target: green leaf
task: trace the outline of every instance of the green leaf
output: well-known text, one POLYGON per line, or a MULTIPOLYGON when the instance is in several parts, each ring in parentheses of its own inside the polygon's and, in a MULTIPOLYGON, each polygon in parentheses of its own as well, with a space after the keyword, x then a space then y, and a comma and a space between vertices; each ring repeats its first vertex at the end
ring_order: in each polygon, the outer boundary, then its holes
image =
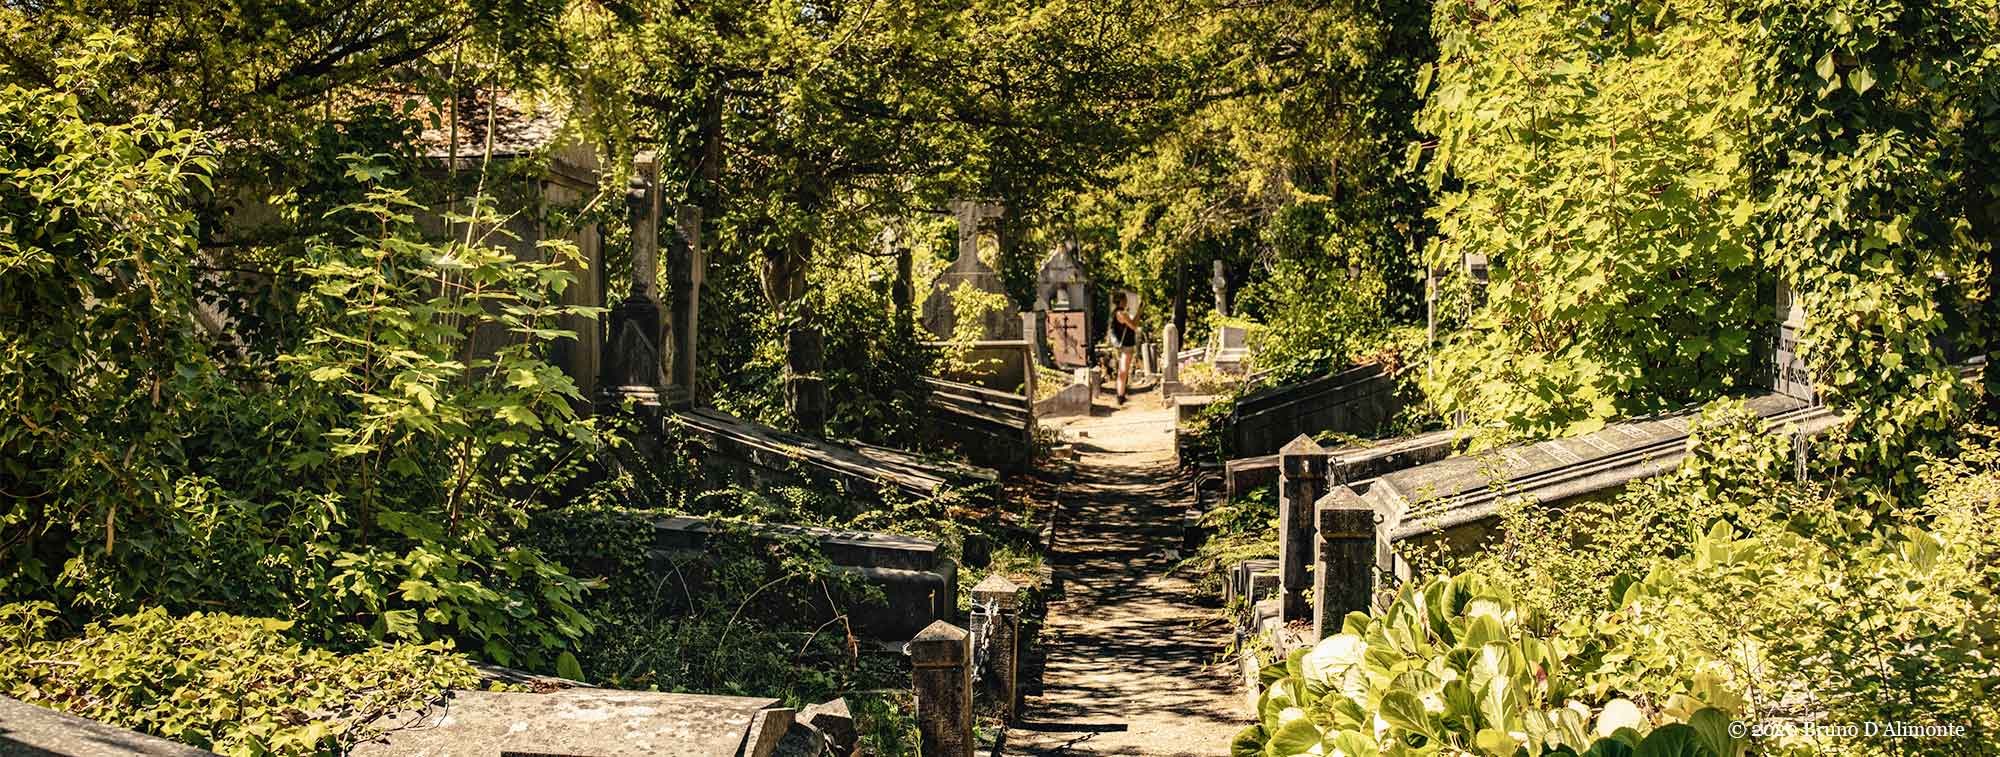
POLYGON ((585 677, 576 657, 570 651, 563 651, 558 655, 556 667, 558 677, 580 681, 585 677))
POLYGON ((500 408, 496 413, 500 418, 513 424, 533 428, 540 428, 540 421, 537 415, 526 407, 519 405, 508 405, 500 408))
POLYGON ((1649 733, 1633 753, 1634 757, 1722 757, 1705 744, 1699 732, 1688 724, 1674 723, 1660 727, 1649 733))
POLYGON ((1252 725, 1237 733, 1230 744, 1230 757, 1265 757, 1267 736, 1262 725, 1252 725))
POLYGON ((1266 748, 1270 754, 1286 757, 1312 754, 1321 744, 1322 734, 1309 718, 1298 718, 1287 722, 1272 734, 1266 748))
POLYGON ((1716 757, 1737 757, 1742 754, 1746 745, 1743 741, 1731 735, 1731 721, 1728 715, 1715 708, 1704 708, 1695 712, 1688 721, 1688 725, 1696 731, 1702 744, 1715 753, 1716 757))
POLYGON ((1401 689, 1388 691, 1381 697, 1380 716, 1393 727, 1434 738, 1436 730, 1421 700, 1413 693, 1401 689))
POLYGON ((1850 73, 1847 80, 1848 85, 1858 94, 1866 94, 1876 83, 1876 79, 1868 66, 1860 66, 1850 73))

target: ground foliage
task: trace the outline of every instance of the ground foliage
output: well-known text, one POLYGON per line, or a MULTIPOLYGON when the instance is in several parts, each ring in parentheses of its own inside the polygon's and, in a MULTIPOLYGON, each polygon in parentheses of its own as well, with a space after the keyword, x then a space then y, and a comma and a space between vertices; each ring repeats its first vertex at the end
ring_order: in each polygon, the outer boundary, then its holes
POLYGON ((381 732, 378 718, 433 705, 446 688, 469 688, 480 682, 473 668, 444 644, 393 643, 346 656, 304 647, 286 634, 291 622, 198 612, 175 618, 157 607, 91 624, 66 634, 52 604, 35 603, 0 605, 0 695, 230 755, 302 755, 338 753, 381 732))
POLYGON ((1689 462, 1669 476, 1639 485, 1619 498, 1573 505, 1559 513, 1523 503, 1506 515, 1504 537, 1480 555, 1426 567, 1436 577, 1405 584, 1387 606, 1348 616, 1342 632, 1281 665, 1260 710, 1264 720, 1238 740, 1254 753, 1292 754, 1309 742, 1414 753, 1460 750, 1491 754, 1582 752, 1623 724, 1642 732, 1690 722, 1713 754, 1948 754, 1976 751, 1998 728, 2000 613, 1991 593, 2000 547, 1992 527, 2000 492, 1995 430, 1978 426, 1957 437, 1956 452, 1919 467, 1927 492, 1920 503, 1884 515, 1846 506, 1842 487, 1791 479, 1791 449, 1738 404, 1713 407, 1697 426, 1689 462), (1801 724, 1868 724, 1964 725, 1963 736, 1896 739, 1806 731, 1801 724), (1758 724, 1772 732, 1730 745, 1709 732, 1730 721, 1758 724))

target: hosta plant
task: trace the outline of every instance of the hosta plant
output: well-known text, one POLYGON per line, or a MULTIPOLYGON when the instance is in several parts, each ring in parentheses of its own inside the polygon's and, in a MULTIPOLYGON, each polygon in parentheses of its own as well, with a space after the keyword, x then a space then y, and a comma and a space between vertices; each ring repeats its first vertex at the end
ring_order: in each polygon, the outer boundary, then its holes
POLYGON ((1564 633, 1537 632, 1546 621, 1524 616, 1502 589, 1474 573, 1407 585, 1385 611, 1372 615, 1350 613, 1339 633, 1265 671, 1256 724, 1239 733, 1231 746, 1234 757, 1309 755, 1622 755, 1626 754, 1737 757, 1745 745, 1728 734, 1739 699, 1704 676, 1686 693, 1643 707, 1617 690, 1619 656, 1607 654, 1586 628, 1564 633))

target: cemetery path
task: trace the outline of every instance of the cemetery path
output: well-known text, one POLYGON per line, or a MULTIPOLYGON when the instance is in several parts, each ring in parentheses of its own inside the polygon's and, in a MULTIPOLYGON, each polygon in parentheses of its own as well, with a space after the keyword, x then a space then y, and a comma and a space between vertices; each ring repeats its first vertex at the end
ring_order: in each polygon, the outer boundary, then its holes
POLYGON ((1006 731, 1003 748, 1005 755, 1175 757, 1227 755, 1231 738, 1249 723, 1232 666, 1224 656, 1229 633, 1189 579, 1168 572, 1178 559, 1181 513, 1189 504, 1186 489, 1176 476, 1172 443, 1173 409, 1157 407, 1157 394, 1143 394, 1118 410, 1073 422, 1065 430, 1079 452, 1075 479, 1064 488, 1052 559, 1065 596, 1050 608, 1042 639, 1046 657, 1040 694, 1028 697, 1021 715, 1006 731))

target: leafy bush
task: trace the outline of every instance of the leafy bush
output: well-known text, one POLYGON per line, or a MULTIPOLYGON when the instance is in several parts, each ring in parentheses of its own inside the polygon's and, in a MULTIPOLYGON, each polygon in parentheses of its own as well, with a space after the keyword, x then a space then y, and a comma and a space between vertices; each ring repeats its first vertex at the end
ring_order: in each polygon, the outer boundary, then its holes
MULTIPOLYGON (((1675 473, 1635 486, 1616 500, 1569 504, 1560 512, 1528 505, 1505 516, 1505 538, 1488 552, 1456 564, 1457 578, 1430 582, 1422 592, 1454 580, 1452 593, 1503 598, 1525 633, 1572 657, 1565 669, 1580 672, 1584 703, 1624 696, 1649 715, 1685 715, 1694 701, 1764 729, 1754 745, 1767 752, 1812 754, 1955 753, 2000 731, 2000 606, 1993 589, 2000 577, 2000 449, 1994 428, 1968 427, 1954 456, 1918 466, 1928 492, 1917 504, 1890 513, 1852 506, 1851 487, 1841 480, 1791 481, 1791 446, 1740 405, 1724 402, 1706 412, 1693 429, 1691 458, 1675 473), (1968 734, 1952 739, 1852 739, 1802 726, 1870 723, 1963 726, 1968 734)), ((1373 619, 1354 615, 1353 623, 1400 623, 1394 607, 1373 619)))
POLYGON ((382 645, 347 656, 304 647, 284 635, 291 622, 196 612, 176 619, 158 607, 88 625, 78 637, 49 637, 55 609, 46 603, 0 605, 0 695, 227 754, 301 755, 340 752, 374 735, 372 723, 384 715, 429 706, 445 689, 476 686, 480 678, 466 661, 442 643, 382 645))
POLYGON ((1614 754, 1630 748, 1638 753, 1735 756, 1743 745, 1727 731, 1739 700, 1710 680, 1644 708, 1621 695, 1622 659, 1583 637, 1537 630, 1540 619, 1522 613, 1501 589, 1472 574, 1406 586, 1386 609, 1375 616, 1351 613, 1339 633, 1267 670, 1256 723, 1238 736, 1231 748, 1236 755, 1285 755, 1341 752, 1347 755, 1473 753, 1506 757, 1524 749, 1530 754, 1614 754))
MULTIPOLYGON (((297 619, 303 636, 344 644, 383 639, 463 639, 497 661, 545 665, 588 626, 572 605, 585 586, 514 538, 536 500, 569 484, 560 461, 587 456, 599 443, 591 422, 575 416, 576 386, 542 356, 565 333, 559 319, 590 312, 560 303, 574 249, 545 244, 537 259, 518 258, 500 244, 500 219, 489 202, 474 198, 452 227, 482 230, 444 242, 425 232, 419 205, 388 168, 350 156, 349 175, 362 199, 333 209, 280 269, 251 276, 281 290, 286 328, 234 332, 196 292, 237 280, 197 245, 190 191, 206 181, 208 140, 150 116, 111 126, 89 120, 73 90, 12 88, 0 100, 0 289, 11 294, 0 306, 0 456, 12 495, 0 508, 0 595, 50 601, 69 615, 102 615, 153 605, 178 612, 219 602, 235 611, 297 619), (247 346, 259 333, 281 341, 247 346)), ((300 210, 279 201, 278 215, 300 210)))

